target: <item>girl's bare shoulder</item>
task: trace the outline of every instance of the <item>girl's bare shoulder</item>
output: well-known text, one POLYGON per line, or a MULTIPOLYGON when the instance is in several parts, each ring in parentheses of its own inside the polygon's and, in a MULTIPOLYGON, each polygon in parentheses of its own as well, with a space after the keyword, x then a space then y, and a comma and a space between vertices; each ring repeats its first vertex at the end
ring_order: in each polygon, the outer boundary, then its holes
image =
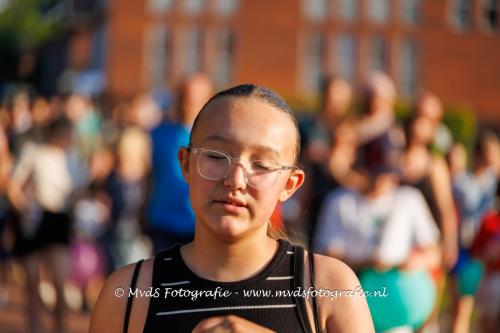
MULTIPOLYGON (((318 254, 314 254, 315 279, 315 283, 317 286, 321 286, 325 288, 346 288, 355 287, 360 284, 356 275, 350 267, 341 260, 327 256, 318 254)), ((305 258, 306 262, 305 263, 306 267, 309 267, 309 259, 307 255, 305 258)))
MULTIPOLYGON (((130 287, 136 263, 132 263, 121 268, 112 273, 107 279, 100 293, 92 313, 90 328, 89 332, 123 332, 123 326, 128 297, 131 291, 130 287)), ((141 297, 133 296, 133 302, 129 325, 129 333, 142 332, 147 313, 149 302, 148 297, 141 297)), ((136 288, 145 291, 151 287, 154 257, 143 260, 137 279, 136 288)))
MULTIPOLYGON (((323 255, 315 254, 314 259, 315 268, 314 277, 315 290, 319 292, 316 298, 322 327, 327 332, 374 332, 373 324, 368 306, 359 281, 356 275, 350 267, 340 260, 323 255)), ((305 266, 309 268, 309 260, 307 255, 305 259, 305 266)))

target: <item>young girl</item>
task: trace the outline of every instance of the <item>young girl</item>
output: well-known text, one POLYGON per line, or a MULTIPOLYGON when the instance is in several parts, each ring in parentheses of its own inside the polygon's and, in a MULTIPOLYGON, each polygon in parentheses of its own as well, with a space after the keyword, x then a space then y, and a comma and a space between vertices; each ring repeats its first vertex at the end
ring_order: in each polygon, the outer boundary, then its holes
POLYGON ((352 270, 336 259, 312 254, 304 255, 304 248, 292 246, 288 241, 274 238, 268 222, 277 203, 287 200, 304 182, 304 172, 296 166, 300 140, 296 120, 286 103, 271 90, 253 85, 241 85, 221 92, 212 97, 202 109, 194 122, 189 146, 181 149, 178 154, 183 174, 190 187, 190 198, 195 215, 195 236, 193 242, 161 251, 156 256, 136 265, 129 265, 112 274, 102 290, 91 319, 90 332, 321 332, 374 332, 373 326, 366 300, 359 291, 359 282, 352 270), (335 293, 344 290, 344 296, 334 297, 335 293))

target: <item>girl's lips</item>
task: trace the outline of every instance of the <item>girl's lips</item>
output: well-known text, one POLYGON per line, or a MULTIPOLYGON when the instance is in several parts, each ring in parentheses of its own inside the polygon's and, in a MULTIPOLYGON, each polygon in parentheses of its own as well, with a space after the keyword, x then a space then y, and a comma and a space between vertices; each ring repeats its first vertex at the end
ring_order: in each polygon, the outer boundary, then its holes
POLYGON ((224 204, 232 205, 240 207, 246 207, 246 203, 243 201, 238 199, 226 197, 225 198, 221 198, 214 200, 214 202, 224 204))
POLYGON ((229 199, 224 199, 214 200, 214 204, 223 208, 225 211, 235 213, 240 213, 245 210, 247 209, 246 204, 241 201, 237 200, 229 199))
POLYGON ((239 206, 228 203, 222 202, 217 202, 215 203, 219 205, 226 211, 232 213, 240 213, 247 209, 245 206, 239 206))

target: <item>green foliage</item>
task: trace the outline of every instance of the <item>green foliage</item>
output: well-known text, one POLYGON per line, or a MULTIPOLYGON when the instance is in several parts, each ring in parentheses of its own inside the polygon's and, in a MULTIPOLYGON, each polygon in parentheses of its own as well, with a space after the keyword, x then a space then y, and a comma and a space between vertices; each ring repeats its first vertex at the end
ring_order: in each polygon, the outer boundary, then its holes
POLYGON ((443 121, 452 133, 454 142, 461 143, 466 147, 470 161, 471 160, 473 148, 475 143, 477 128, 477 120, 471 108, 463 104, 447 103, 444 107, 444 114, 443 121))
POLYGON ((41 8, 49 2, 48 0, 7 0, 7 5, 0 13, 0 38, 5 47, 19 51, 36 48, 51 38, 57 30, 58 26, 58 20, 43 14, 41 8))
POLYGON ((446 104, 444 109, 445 111, 443 121, 450 129, 454 137, 454 141, 462 143, 466 145, 469 143, 473 143, 476 132, 476 120, 473 113, 470 108, 464 105, 460 104, 446 104))
POLYGON ((296 112, 304 113, 313 113, 318 111, 320 103, 319 100, 319 94, 315 93, 292 94, 280 93, 284 98, 292 110, 296 112))
POLYGON ((414 106, 412 101, 408 99, 401 99, 397 100, 394 107, 395 111, 396 119, 398 119, 398 121, 404 122, 410 118, 411 118, 415 111, 414 106))

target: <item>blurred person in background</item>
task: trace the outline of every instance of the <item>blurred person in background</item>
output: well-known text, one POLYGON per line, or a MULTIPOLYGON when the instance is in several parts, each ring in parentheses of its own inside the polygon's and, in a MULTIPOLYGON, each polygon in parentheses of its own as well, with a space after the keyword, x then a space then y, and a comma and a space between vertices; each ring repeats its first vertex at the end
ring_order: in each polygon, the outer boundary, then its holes
POLYGON ((443 108, 439 99, 433 94, 429 92, 424 92, 418 99, 416 111, 418 116, 424 117, 430 121, 431 125, 434 129, 433 137, 430 145, 433 151, 445 155, 451 147, 453 143, 453 138, 450 129, 442 122, 443 114, 444 116, 443 108))
POLYGON ((457 244, 458 237, 456 207, 453 200, 451 178, 446 161, 442 155, 433 153, 429 146, 434 136, 435 126, 428 118, 420 116, 416 116, 409 121, 407 129, 407 146, 402 161, 402 179, 404 183, 414 186, 420 190, 430 208, 434 218, 438 224, 443 234, 443 258, 447 269, 451 269, 455 264, 458 255, 457 244))
POLYGON ((126 108, 125 116, 123 120, 125 127, 136 126, 134 127, 140 128, 147 132, 151 131, 154 128, 161 122, 163 116, 162 111, 160 107, 152 95, 148 93, 142 93, 134 97, 129 108, 126 108))
POLYGON ((149 256, 151 251, 149 241, 142 235, 145 228, 145 208, 148 189, 148 180, 151 170, 151 142, 149 132, 153 127, 157 125, 161 117, 161 110, 151 95, 146 93, 142 93, 135 96, 130 103, 121 102, 114 107, 110 118, 104 121, 104 126, 110 132, 103 134, 103 145, 93 155, 91 161, 91 169, 95 186, 103 187, 110 201, 110 220, 102 239, 102 243, 106 254, 109 272, 138 259, 149 256))
POLYGON ((65 304, 63 294, 64 283, 68 272, 68 247, 70 240, 71 225, 70 210, 75 194, 85 181, 85 174, 79 161, 70 151, 72 144, 72 127, 70 121, 64 118, 59 118, 52 121, 49 126, 46 143, 42 144, 29 144, 24 147, 19 160, 14 170, 8 190, 9 198, 16 210, 18 216, 16 226, 16 238, 14 252, 20 257, 26 271, 27 313, 29 332, 43 332, 43 325, 40 319, 40 313, 41 303, 38 294, 39 272, 39 264, 42 262, 47 265, 56 291, 56 305, 54 315, 55 332, 65 332, 64 318, 65 310, 65 304))
POLYGON ((7 195, 8 184, 13 164, 13 160, 9 150, 8 141, 6 130, 6 124, 0 123, 0 307, 6 304, 8 298, 7 279, 7 261, 9 252, 8 235, 9 237, 8 230, 10 220, 11 210, 7 195))
POLYGON ((33 133, 32 137, 34 142, 41 143, 45 140, 47 133, 48 127, 51 121, 55 118, 52 110, 47 100, 43 97, 36 97, 33 103, 32 108, 32 112, 33 126, 31 130, 33 133))
POLYGON ((307 133, 308 140, 305 153, 305 158, 313 163, 320 164, 328 160, 329 153, 336 127, 340 125, 347 117, 351 107, 352 101, 352 90, 349 83, 339 77, 328 77, 324 80, 320 94, 320 109, 312 126, 307 133))
POLYGON ((397 96, 395 85, 389 76, 385 73, 376 71, 369 74, 365 80, 360 96, 360 116, 358 117, 356 126, 359 143, 362 144, 369 142, 376 138, 381 138, 386 142, 382 147, 382 153, 386 150, 391 151, 391 146, 396 145, 401 146, 404 141, 401 129, 397 126, 394 109, 397 96))
POLYGON ((451 174, 453 185, 453 194, 456 201, 460 220, 460 245, 466 248, 470 247, 479 229, 482 218, 488 211, 494 209, 496 191, 498 184, 500 151, 498 139, 493 131, 482 131, 479 135, 474 148, 473 165, 472 170, 469 171, 467 167, 467 153, 465 147, 461 144, 455 144, 450 151, 449 157, 451 174))
POLYGON ((46 141, 49 129, 49 125, 54 118, 54 112, 47 100, 43 97, 37 96, 31 101, 30 96, 26 90, 21 90, 15 93, 11 105, 10 115, 6 130, 10 134, 9 138, 10 148, 13 153, 16 160, 19 159, 22 151, 26 146, 36 144, 42 144, 46 141))
POLYGON ((89 186, 87 190, 82 194, 76 202, 73 210, 74 226, 73 230, 74 236, 71 245, 70 253, 71 263, 71 273, 69 277, 70 281, 77 287, 80 292, 80 308, 85 311, 92 309, 99 292, 103 285, 107 271, 105 254, 102 247, 106 244, 103 237, 110 224, 111 206, 111 200, 102 183, 93 181, 89 186))
MULTIPOLYGON (((435 269, 431 272, 438 290, 438 301, 430 320, 426 323, 424 332, 439 332, 439 312, 446 282, 446 272, 453 268, 458 258, 458 235, 456 207, 453 200, 451 179, 446 161, 441 154, 433 152, 430 146, 432 142, 436 128, 436 124, 426 117, 420 116, 418 110, 416 114, 408 123, 406 128, 407 138, 407 143, 402 162, 402 182, 415 187, 421 191, 442 234, 442 245, 443 267, 435 269)), ((417 102, 417 106, 426 105, 417 102)))
MULTIPOLYGON (((96 210, 96 215, 91 219, 98 228, 92 228, 96 232, 90 237, 103 252, 105 259, 104 271, 106 276, 116 267, 115 258, 119 257, 116 242, 116 229, 114 223, 118 214, 119 210, 113 200, 113 195, 115 192, 114 179, 116 178, 113 174, 117 164, 117 158, 115 148, 102 143, 93 153, 89 161, 89 181, 90 183, 88 191, 89 196, 83 200, 87 199, 91 201, 92 205, 96 210)), ((75 207, 75 221, 79 218, 78 213, 77 204, 75 207)), ((83 210, 83 220, 87 220, 87 213, 83 210)))
POLYGON ((413 332, 415 328, 421 326, 431 313, 435 299, 435 288, 426 270, 439 264, 440 259, 438 247, 439 233, 426 202, 419 191, 411 187, 399 185, 398 154, 397 147, 392 147, 390 153, 382 140, 373 140, 360 147, 360 164, 368 175, 369 185, 363 192, 350 188, 340 188, 330 193, 326 198, 322 207, 313 245, 318 252, 346 261, 358 274, 364 290, 371 291, 387 288, 387 297, 379 297, 367 298, 377 332, 413 332))
POLYGON ((9 128, 7 129, 9 142, 11 146, 10 149, 13 153, 15 158, 18 158, 25 143, 32 141, 30 130, 32 128, 33 122, 31 111, 31 103, 28 90, 20 88, 20 89, 14 91, 8 100, 10 116, 9 128))
POLYGON ((368 180, 365 174, 356 169, 357 153, 359 143, 359 139, 356 134, 356 123, 354 119, 343 122, 337 128, 337 130, 334 136, 334 141, 330 153, 328 164, 328 169, 333 177, 340 186, 361 190, 365 189, 368 185, 368 180))
MULTIPOLYGON (((316 223, 321 204, 326 194, 340 185, 329 167, 330 157, 333 145, 345 138, 337 133, 337 129, 342 126, 348 116, 352 101, 352 90, 349 84, 339 77, 333 77, 327 77, 322 84, 320 99, 321 103, 320 108, 312 125, 305 134, 305 147, 302 158, 304 166, 309 172, 310 177, 306 180, 303 188, 299 191, 301 210, 306 217, 305 224, 305 232, 309 238, 308 244, 311 244, 313 234, 316 227, 316 223)), ((296 199, 292 198, 287 204, 288 205, 296 199)), ((341 132, 348 135, 346 138, 350 138, 349 133, 341 132)))
POLYGON ((188 186, 182 176, 177 156, 179 149, 189 143, 189 137, 193 121, 204 104, 212 94, 212 84, 209 78, 204 74, 198 73, 187 78, 181 85, 177 93, 173 112, 168 120, 164 121, 151 131, 152 151, 152 169, 151 186, 147 214, 149 222, 150 235, 153 242, 155 252, 167 248, 176 243, 186 243, 192 240, 194 231, 194 215, 189 201, 188 186))
POLYGON ((67 118, 72 122, 74 129, 75 141, 75 145, 78 151, 85 160, 89 159, 91 154, 97 147, 100 141, 101 120, 99 115, 91 98, 88 96, 74 93, 68 97, 65 103, 65 110, 67 118))
MULTIPOLYGON (((71 272, 69 279, 80 291, 80 303, 77 303, 83 311, 87 311, 92 309, 106 277, 115 267, 116 263, 123 263, 123 257, 116 244, 116 229, 113 224, 116 220, 112 212, 120 211, 113 202, 111 195, 113 191, 113 179, 112 175, 117 167, 116 148, 120 134, 120 119, 111 119, 104 114, 91 115, 99 109, 90 110, 86 108, 81 110, 85 116, 78 116, 82 120, 80 140, 87 140, 88 166, 88 185, 75 203, 73 211, 74 225, 74 239, 70 247, 71 263, 71 272), (97 132, 98 127, 101 131, 97 132)), ((78 108, 87 105, 85 101, 73 94, 73 98, 78 97, 70 104, 74 112, 78 113, 78 108)), ((132 164, 137 162, 132 160, 132 164)))
POLYGON ((394 160, 399 161, 399 153, 404 144, 404 136, 401 128, 395 119, 394 108, 397 95, 394 84, 387 74, 380 72, 372 72, 365 80, 364 85, 360 93, 359 110, 360 114, 345 121, 341 125, 335 138, 335 143, 329 157, 329 170, 339 184, 360 191, 366 191, 370 181, 362 170, 364 166, 357 165, 360 159, 364 158, 363 154, 370 151, 366 149, 360 150, 358 148, 370 142, 370 147, 377 147, 381 159, 386 160, 394 164, 394 160))
POLYGON ((371 156, 364 156, 365 154, 372 155, 379 154, 379 158, 395 165, 400 159, 400 152, 404 144, 404 134, 400 125, 396 122, 394 108, 397 96, 394 84, 388 75, 382 72, 372 72, 366 79, 360 93, 359 104, 359 114, 348 121, 337 139, 336 144, 330 155, 329 168, 337 180, 342 186, 351 188, 363 192, 367 190, 371 181, 365 171, 365 165, 358 163, 371 156), (364 145, 365 149, 357 149, 364 145), (374 146, 377 151, 371 151, 374 146))
POLYGON ((467 153, 464 146, 460 144, 455 144, 450 151, 449 156, 450 168, 452 176, 454 197, 457 204, 459 219, 459 236, 460 251, 458 260, 452 272, 454 279, 454 292, 457 296, 453 332, 457 333, 469 331, 471 318, 474 306, 475 297, 483 274, 483 268, 480 262, 472 256, 471 249, 485 216, 494 209, 495 194, 498 184, 500 149, 498 139, 492 131, 481 131, 474 148, 473 167, 469 172, 467 168, 467 153))
POLYGON ((122 132, 119 139, 116 154, 116 166, 106 181, 106 187, 112 203, 111 215, 110 252, 112 259, 112 270, 125 265, 131 262, 150 255, 150 248, 142 234, 144 226, 145 207, 147 194, 147 183, 151 165, 151 144, 149 135, 144 129, 137 126, 128 126, 122 132))
POLYGON ((395 123, 394 110, 396 92, 393 82, 384 72, 374 72, 367 76, 361 93, 360 114, 355 116, 348 113, 352 103, 352 91, 347 82, 337 78, 327 82, 323 94, 325 110, 319 117, 319 129, 328 125, 328 136, 323 135, 323 141, 314 140, 313 136, 306 152, 312 162, 312 185, 306 186, 304 191, 310 190, 304 196, 313 198, 310 205, 310 209, 311 219, 309 233, 309 238, 311 242, 322 201, 327 193, 338 187, 348 187, 360 191, 364 191, 368 185, 368 180, 365 175, 356 169, 357 146, 372 140, 378 140, 382 147, 381 154, 386 154, 395 147, 401 147, 403 143, 403 136, 400 129, 395 123), (329 147, 322 149, 318 147, 329 147), (323 142, 322 146, 318 143, 323 142))

